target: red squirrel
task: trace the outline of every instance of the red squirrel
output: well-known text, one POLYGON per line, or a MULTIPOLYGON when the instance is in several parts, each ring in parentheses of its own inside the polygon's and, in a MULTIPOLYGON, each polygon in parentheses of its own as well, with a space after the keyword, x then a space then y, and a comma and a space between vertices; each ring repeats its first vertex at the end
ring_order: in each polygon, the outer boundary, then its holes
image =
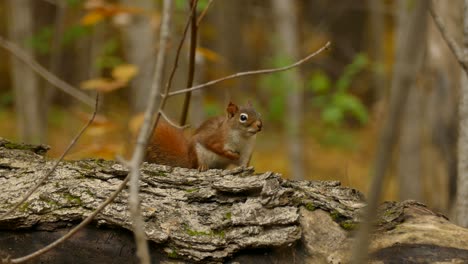
POLYGON ((190 138, 186 138, 182 130, 175 127, 166 122, 161 122, 157 125, 147 149, 146 156, 146 161, 174 167, 181 167, 197 169, 203 171, 210 169, 225 169, 231 164, 239 166, 248 166, 252 153, 257 133, 262 130, 262 122, 259 114, 250 103, 244 107, 240 107, 230 102, 226 109, 228 115, 224 116, 215 117, 205 121, 193 134, 190 138))

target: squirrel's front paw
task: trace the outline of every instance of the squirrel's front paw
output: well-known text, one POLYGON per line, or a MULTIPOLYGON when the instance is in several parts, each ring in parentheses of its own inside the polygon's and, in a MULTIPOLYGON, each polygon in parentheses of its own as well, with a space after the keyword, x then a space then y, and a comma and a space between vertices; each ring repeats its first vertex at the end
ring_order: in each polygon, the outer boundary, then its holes
POLYGON ((209 169, 208 166, 209 165, 204 164, 200 164, 198 167, 198 171, 203 172, 203 171, 207 171, 209 169))
POLYGON ((238 160, 240 157, 240 153, 238 152, 233 151, 229 150, 227 150, 226 153, 226 157, 232 160, 238 160))

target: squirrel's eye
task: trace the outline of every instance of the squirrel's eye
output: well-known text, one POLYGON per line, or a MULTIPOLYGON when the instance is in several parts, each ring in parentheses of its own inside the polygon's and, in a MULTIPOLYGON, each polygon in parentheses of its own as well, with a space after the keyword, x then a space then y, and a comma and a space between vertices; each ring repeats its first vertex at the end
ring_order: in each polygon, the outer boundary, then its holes
POLYGON ((248 115, 244 113, 243 113, 241 114, 240 115, 240 119, 239 117, 240 122, 244 123, 245 122, 247 121, 248 117, 248 115))

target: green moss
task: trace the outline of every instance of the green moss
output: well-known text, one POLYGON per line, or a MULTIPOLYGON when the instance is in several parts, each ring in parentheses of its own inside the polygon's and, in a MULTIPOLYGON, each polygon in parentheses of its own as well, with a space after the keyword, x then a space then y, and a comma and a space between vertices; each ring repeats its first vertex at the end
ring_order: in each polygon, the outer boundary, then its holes
POLYGON ((167 173, 162 171, 156 171, 144 170, 145 173, 151 176, 164 177, 168 176, 167 175, 167 173))
POLYGON ((30 203, 28 202, 24 202, 23 204, 18 207, 20 208, 18 208, 20 212, 26 212, 30 209, 29 208, 30 203))
POLYGON ((232 213, 231 212, 227 212, 225 216, 226 219, 231 220, 232 216, 232 213))
POLYGON ((330 215, 333 220, 334 221, 340 225, 340 227, 348 231, 356 229, 358 224, 347 217, 339 213, 339 212, 335 210, 331 212, 330 211, 330 215))
POLYGON ((357 228, 357 223, 350 221, 352 220, 346 220, 348 221, 343 221, 340 223, 339 223, 342 228, 349 231, 354 230, 357 228))
POLYGON ((88 189, 86 189, 85 192, 89 195, 93 197, 95 197, 94 193, 92 192, 88 189))
POLYGON ((330 212, 330 215, 332 219, 336 222, 339 222, 342 217, 343 217, 338 211, 334 210, 335 211, 330 212))
POLYGON ((187 228, 186 231, 188 235, 193 236, 209 236, 213 233, 212 232, 204 231, 200 231, 194 230, 187 228))
POLYGON ((181 257, 180 256, 175 249, 171 249, 171 252, 168 252, 167 255, 169 258, 177 259, 181 257))
POLYGON ((58 207, 60 206, 59 203, 58 203, 55 201, 43 196, 39 196, 39 199, 44 202, 48 204, 51 207, 58 207))
POLYGON ((311 203, 307 203, 304 205, 307 210, 312 211, 316 210, 317 209, 314 204, 310 202, 311 203))
POLYGON ((213 232, 213 236, 216 236, 221 238, 224 239, 226 235, 224 230, 219 230, 221 231, 217 231, 213 232))
POLYGON ((185 230, 189 236, 207 236, 216 237, 225 238, 225 232, 224 230, 216 231, 202 231, 194 230, 189 228, 188 225, 184 225, 185 230))
POLYGON ((69 203, 80 205, 82 204, 82 202, 80 198, 80 197, 75 196, 68 193, 64 195, 66 196, 65 197, 69 203))
POLYGON ((192 189, 188 189, 184 190, 188 193, 192 193, 195 192, 199 190, 198 188, 194 188, 192 189))

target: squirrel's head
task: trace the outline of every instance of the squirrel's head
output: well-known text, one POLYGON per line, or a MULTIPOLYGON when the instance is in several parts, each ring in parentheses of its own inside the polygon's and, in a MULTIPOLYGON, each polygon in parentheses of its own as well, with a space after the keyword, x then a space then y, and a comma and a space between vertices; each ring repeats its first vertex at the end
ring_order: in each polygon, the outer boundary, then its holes
POLYGON ((245 136, 252 136, 261 131, 262 127, 262 123, 261 116, 254 108, 250 102, 245 106, 238 107, 235 103, 230 102, 227 108, 227 120, 231 127, 242 131, 245 136))

